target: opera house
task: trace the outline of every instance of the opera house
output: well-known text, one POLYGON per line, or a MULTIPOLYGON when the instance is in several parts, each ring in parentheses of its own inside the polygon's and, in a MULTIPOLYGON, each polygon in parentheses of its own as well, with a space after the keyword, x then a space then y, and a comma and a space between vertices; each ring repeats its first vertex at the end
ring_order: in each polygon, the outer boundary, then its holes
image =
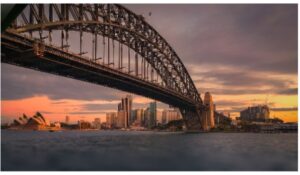
POLYGON ((37 130, 55 130, 60 129, 60 124, 56 123, 52 124, 51 125, 49 121, 47 121, 38 111, 33 117, 29 118, 24 114, 23 113, 23 117, 19 117, 19 118, 14 120, 12 125, 11 129, 20 129, 37 130))

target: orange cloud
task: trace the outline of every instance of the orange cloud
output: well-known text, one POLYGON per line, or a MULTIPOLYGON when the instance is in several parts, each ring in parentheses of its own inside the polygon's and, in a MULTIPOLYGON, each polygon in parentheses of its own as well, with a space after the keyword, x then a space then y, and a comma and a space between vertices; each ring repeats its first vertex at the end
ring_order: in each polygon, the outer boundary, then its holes
POLYGON ((86 103, 85 101, 75 100, 59 100, 55 101, 51 100, 46 96, 38 96, 24 99, 16 100, 7 100, 1 101, 2 114, 1 115, 11 120, 20 116, 24 113, 29 116, 33 116, 35 112, 40 111, 48 120, 53 122, 56 121, 63 121, 66 115, 70 116, 71 122, 75 122, 81 119, 91 121, 98 116, 103 122, 106 114, 101 113, 97 114, 97 113, 88 114, 90 113, 82 114, 71 114, 77 112, 79 113, 83 111, 82 105, 86 103))

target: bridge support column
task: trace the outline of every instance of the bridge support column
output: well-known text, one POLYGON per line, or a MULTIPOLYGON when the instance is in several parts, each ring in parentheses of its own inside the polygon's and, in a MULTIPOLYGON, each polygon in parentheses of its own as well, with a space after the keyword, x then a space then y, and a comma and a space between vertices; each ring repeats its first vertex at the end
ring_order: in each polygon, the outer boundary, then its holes
POLYGON ((182 115, 188 132, 198 132, 203 131, 202 123, 201 119, 200 110, 199 112, 192 110, 184 109, 180 109, 182 115))

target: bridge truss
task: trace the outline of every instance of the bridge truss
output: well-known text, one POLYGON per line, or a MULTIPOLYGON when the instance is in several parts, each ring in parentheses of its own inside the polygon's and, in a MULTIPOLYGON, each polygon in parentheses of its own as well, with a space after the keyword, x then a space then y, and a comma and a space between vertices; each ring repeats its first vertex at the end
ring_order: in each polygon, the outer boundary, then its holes
POLYGON ((1 44, 3 56, 2 61, 8 63, 36 69, 43 71, 112 87, 156 99, 180 108, 188 127, 193 128, 199 128, 201 112, 203 109, 202 101, 198 92, 187 70, 176 53, 163 37, 151 26, 147 23, 144 17, 136 14, 121 5, 111 4, 31 4, 26 7, 6 31, 1 36, 1 44))

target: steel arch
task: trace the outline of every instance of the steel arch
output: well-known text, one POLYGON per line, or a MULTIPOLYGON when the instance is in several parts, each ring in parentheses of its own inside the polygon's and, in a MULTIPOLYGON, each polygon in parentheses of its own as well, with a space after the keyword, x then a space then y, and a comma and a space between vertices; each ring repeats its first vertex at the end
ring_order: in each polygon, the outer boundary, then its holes
POLYGON ((111 4, 103 5, 77 5, 73 4, 49 5, 48 14, 45 14, 45 9, 44 5, 36 4, 38 5, 30 5, 30 10, 29 21, 22 11, 21 15, 25 23, 28 22, 25 26, 16 26, 16 28, 12 28, 9 30, 19 33, 44 30, 54 30, 58 29, 67 30, 74 30, 87 32, 95 34, 96 33, 116 40, 128 46, 136 52, 144 56, 147 60, 158 72, 168 87, 174 88, 183 95, 193 99, 197 103, 203 103, 196 88, 190 76, 185 67, 176 53, 166 40, 150 25, 146 22, 142 16, 137 15, 128 9, 120 5, 111 4), (160 66, 157 64, 153 64, 150 57, 156 57, 161 64, 160 66), (54 13, 58 17, 58 21, 54 21, 54 13), (175 82, 175 87, 171 87, 172 82, 175 82), (52 8, 52 15, 50 12, 50 8, 52 8))
MULTIPOLYGON (((19 34, 24 33, 31 33, 37 31, 41 33, 48 31, 49 33, 54 30, 86 32, 107 37, 117 41, 127 46, 146 59, 149 64, 155 69, 162 79, 165 84, 167 89, 171 89, 177 92, 181 96, 187 99, 192 100, 195 107, 194 113, 200 118, 199 114, 203 106, 201 98, 187 70, 177 54, 167 41, 149 24, 145 20, 142 16, 134 13, 128 9, 118 4, 89 4, 85 5, 81 4, 51 4, 47 6, 43 4, 31 4, 19 15, 19 21, 24 24, 19 25, 17 19, 6 32, 19 34)), ((181 110, 183 114, 185 110, 181 110)), ((42 36, 40 39, 43 40, 42 36)))

